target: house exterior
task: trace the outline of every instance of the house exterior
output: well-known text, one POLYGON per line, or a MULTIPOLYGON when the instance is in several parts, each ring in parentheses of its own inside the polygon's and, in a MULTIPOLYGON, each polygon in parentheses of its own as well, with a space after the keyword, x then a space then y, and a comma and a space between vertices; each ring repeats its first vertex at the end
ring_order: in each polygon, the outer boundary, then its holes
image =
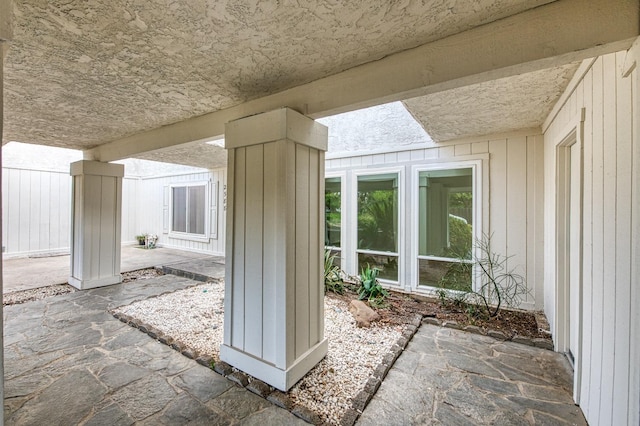
MULTIPOLYGON (((403 291, 429 293, 429 285, 451 265, 470 256, 458 237, 492 235, 492 246, 526 277, 530 292, 523 307, 544 310, 550 322, 556 351, 565 352, 574 367, 574 398, 590 424, 640 424, 640 315, 635 307, 640 301, 640 140, 638 135, 640 30, 638 1, 513 2, 509 7, 451 8, 379 12, 372 25, 342 25, 340 19, 308 22, 314 34, 324 34, 323 39, 298 37, 301 48, 288 57, 289 38, 277 39, 266 21, 255 22, 255 38, 283 55, 253 56, 250 64, 233 62, 237 53, 224 50, 198 61, 217 70, 225 89, 203 89, 196 75, 183 94, 152 72, 128 73, 123 65, 116 75, 158 88, 171 107, 145 90, 126 93, 140 102, 136 112, 126 108, 111 118, 82 112, 101 110, 101 102, 63 109, 87 118, 82 127, 54 113, 38 127, 42 110, 60 102, 41 90, 39 96, 19 81, 39 73, 37 65, 21 66, 38 44, 38 34, 28 31, 42 17, 28 8, 19 9, 17 48, 8 49, 12 36, 9 13, 0 14, 0 40, 5 61, 8 112, 3 117, 5 135, 51 145, 68 145, 84 150, 82 163, 75 166, 72 217, 94 219, 90 206, 102 205, 101 217, 110 218, 99 237, 116 248, 124 240, 124 216, 137 232, 158 232, 161 244, 227 255, 227 308, 233 323, 224 335, 232 365, 253 357, 258 374, 267 363, 277 367, 274 374, 311 367, 324 348, 317 300, 304 308, 310 313, 304 320, 270 326, 270 334, 243 341, 257 331, 244 321, 244 306, 255 306, 259 324, 274 306, 282 306, 285 318, 299 303, 292 290, 300 286, 310 295, 319 290, 317 231, 322 228, 319 194, 332 194, 324 242, 340 254, 343 270, 353 275, 367 262, 382 267, 385 284, 403 291), (325 178, 317 161, 323 160, 326 132, 314 119, 393 101, 402 101, 435 141, 325 157, 325 178), (224 165, 199 174, 139 179, 131 186, 113 161, 138 155, 183 157, 176 150, 182 145, 210 142, 225 134, 234 135, 225 179, 224 165), (290 221, 258 229, 244 219, 250 203, 278 196, 290 221), (245 288, 257 279, 273 291, 273 275, 286 284, 277 305, 260 304, 245 288), (275 259, 272 277, 256 273, 272 247, 264 245, 265 230, 271 230, 285 260, 275 259), (400 28, 431 28, 432 32, 417 41, 394 31, 396 21, 400 28), (391 45, 365 32, 374 27, 390 41, 407 40, 388 51, 376 51, 373 47, 391 45), (307 256, 309 274, 301 274, 292 267, 299 252, 307 256), (138 204, 135 215, 119 195, 129 191, 138 204), (562 89, 559 98, 538 90, 554 83, 562 89), (261 262, 246 262, 245 249, 261 262), (427 18, 450 25, 430 27, 427 18), (290 59, 288 63, 271 64, 275 57, 290 59), (264 340, 278 342, 265 352, 264 340), (148 116, 163 117, 147 126, 148 116), (324 46, 319 57, 313 46, 324 46), (238 80, 246 72, 253 78, 238 80)), ((78 60, 52 64, 54 89, 68 76, 85 77, 93 69, 92 49, 71 50, 78 60)), ((70 244, 74 260, 93 260, 83 222, 72 220, 70 244)), ((79 287, 117 282, 117 255, 103 261, 114 267, 108 277, 93 276, 90 268, 78 268, 79 287)), ((68 34, 79 33, 85 14, 67 14, 76 24, 43 27, 73 47, 68 34)), ((131 26, 119 30, 133 40, 150 28, 131 14, 131 26)), ((224 48, 214 43, 182 49, 187 54, 224 48)), ((206 11, 218 15, 252 20, 250 12, 206 11)), ((283 20, 302 33, 299 19, 281 10, 283 20)), ((116 86, 105 83, 105 92, 115 101, 122 101, 116 86)), ((357 12, 335 9, 323 12, 357 19, 357 12)), ((150 63, 161 65, 153 50, 140 50, 150 63)), ((236 40, 249 51, 255 48, 251 37, 236 40)), ((255 220, 277 217, 263 208, 255 220)), ((243 31, 228 24, 229 38, 243 31)), ((11 2, 0 1, 0 11, 11 9, 11 2)), ((194 39, 202 40, 205 32, 193 30, 194 39)), ((192 25, 184 25, 182 34, 189 37, 192 25)))

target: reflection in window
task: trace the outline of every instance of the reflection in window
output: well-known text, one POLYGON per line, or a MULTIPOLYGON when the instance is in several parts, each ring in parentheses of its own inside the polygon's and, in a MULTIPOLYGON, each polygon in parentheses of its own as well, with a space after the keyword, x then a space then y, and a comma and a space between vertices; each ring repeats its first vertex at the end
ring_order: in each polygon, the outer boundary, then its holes
POLYGON ((358 231, 357 236, 358 269, 366 268, 368 264, 380 270, 379 278, 398 281, 398 173, 385 174, 364 176, 358 176, 358 231))
POLYGON ((197 186, 172 187, 172 231, 192 234, 205 235, 206 195, 206 185, 199 185, 197 186))
POLYGON ((327 178, 325 181, 325 246, 335 248, 341 247, 341 178, 336 177, 334 178, 327 178))
POLYGON ((465 260, 470 260, 472 256, 473 234, 473 181, 471 168, 425 171, 419 173, 419 229, 418 248, 419 284, 437 287, 441 285, 442 278, 447 277, 446 282, 456 282, 456 289, 471 290, 471 268, 465 260))

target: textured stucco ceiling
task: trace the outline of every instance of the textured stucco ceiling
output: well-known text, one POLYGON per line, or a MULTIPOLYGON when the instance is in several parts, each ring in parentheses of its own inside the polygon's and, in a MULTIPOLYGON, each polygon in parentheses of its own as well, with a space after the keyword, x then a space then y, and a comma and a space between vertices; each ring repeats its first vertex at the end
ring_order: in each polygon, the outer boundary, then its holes
POLYGON ((227 168, 227 152, 222 146, 212 145, 205 142, 194 142, 192 143, 182 144, 142 154, 135 156, 140 159, 170 163, 174 163, 183 165, 208 169, 227 168))
POLYGON ((538 6, 548 0, 408 0, 393 2, 382 0, 327 1, 314 0, 302 2, 271 0, 260 1, 150 0, 25 0, 14 2, 14 40, 5 62, 5 112, 4 139, 71 148, 84 149, 122 137, 224 108, 321 78, 361 64, 538 6))
POLYGON ((437 93, 404 101, 405 106, 435 141, 440 142, 465 137, 499 133, 540 126, 558 99, 577 70, 579 62, 567 65, 519 75, 437 93))

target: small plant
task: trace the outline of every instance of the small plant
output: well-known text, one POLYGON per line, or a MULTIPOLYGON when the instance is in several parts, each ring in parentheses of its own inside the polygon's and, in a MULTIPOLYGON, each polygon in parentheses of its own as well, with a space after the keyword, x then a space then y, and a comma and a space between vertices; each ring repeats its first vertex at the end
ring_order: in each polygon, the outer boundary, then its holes
POLYGON ((145 245, 146 238, 146 234, 139 234, 141 235, 136 235, 135 238, 138 241, 139 245, 145 245))
POLYGON ((367 264, 367 268, 363 268, 359 278, 360 282, 360 286, 358 290, 358 295, 360 300, 364 300, 367 299, 371 306, 380 307, 384 304, 384 299, 388 296, 388 292, 382 287, 377 277, 379 273, 378 268, 372 268, 367 264))
POLYGON ((344 282, 340 268, 333 263, 337 255, 332 255, 330 250, 325 249, 324 258, 324 278, 325 292, 331 292, 339 294, 344 294, 344 282))
POLYGON ((442 304, 452 303, 464 309, 470 319, 481 317, 492 318, 498 315, 503 306, 511 308, 517 307, 529 292, 524 277, 516 273, 514 269, 508 269, 507 262, 511 256, 504 256, 491 251, 491 236, 484 235, 482 239, 476 241, 476 254, 474 254, 472 262, 461 258, 459 263, 454 263, 441 280, 441 288, 437 290, 437 294, 442 304), (475 276, 478 290, 469 289, 469 284, 462 279, 466 275, 475 276))

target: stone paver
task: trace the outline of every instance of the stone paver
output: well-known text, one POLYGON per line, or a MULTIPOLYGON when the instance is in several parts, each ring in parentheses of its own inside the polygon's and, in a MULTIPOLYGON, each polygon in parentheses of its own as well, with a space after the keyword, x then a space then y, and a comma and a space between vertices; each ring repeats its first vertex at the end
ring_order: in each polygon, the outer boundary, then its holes
POLYGON ((4 308, 5 334, 5 425, 127 425, 136 424, 159 425, 203 424, 210 425, 259 424, 306 424, 292 414, 251 393, 205 367, 112 317, 107 311, 112 308, 167 292, 199 284, 193 280, 167 275, 157 278, 64 295, 4 308))
POLYGON ((357 422, 360 425, 403 425, 416 424, 439 425, 496 425, 500 424, 519 425, 544 424, 567 425, 587 425, 579 408, 573 404, 571 393, 571 370, 563 355, 546 350, 509 342, 502 342, 485 336, 475 335, 452 329, 423 324, 391 370, 357 422))

